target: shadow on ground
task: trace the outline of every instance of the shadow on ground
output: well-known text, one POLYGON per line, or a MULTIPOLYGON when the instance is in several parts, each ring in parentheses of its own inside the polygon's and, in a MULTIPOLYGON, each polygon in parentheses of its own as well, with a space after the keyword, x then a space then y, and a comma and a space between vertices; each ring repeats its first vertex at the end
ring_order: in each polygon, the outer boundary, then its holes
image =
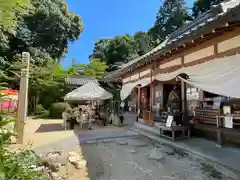
POLYGON ((54 123, 52 124, 41 124, 40 126, 36 131, 36 133, 53 132, 58 131, 64 131, 63 127, 62 127, 61 123, 54 123))

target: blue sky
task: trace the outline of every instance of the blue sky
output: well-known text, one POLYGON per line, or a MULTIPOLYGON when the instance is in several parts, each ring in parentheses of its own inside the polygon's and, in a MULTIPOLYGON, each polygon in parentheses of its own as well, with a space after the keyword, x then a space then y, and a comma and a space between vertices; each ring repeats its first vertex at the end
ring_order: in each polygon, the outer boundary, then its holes
MULTIPOLYGON (((109 38, 113 37, 117 35, 122 35, 128 33, 132 35, 137 31, 141 30, 144 31, 148 30, 155 22, 156 14, 161 4, 162 0, 67 0, 68 8, 75 13, 80 15, 82 18, 84 26, 84 31, 81 35, 79 40, 69 44, 68 53, 67 52, 66 57, 62 62, 63 66, 67 67, 70 65, 73 58, 77 60, 77 63, 88 63, 88 57, 91 53, 93 49, 95 41, 101 38, 109 38)), ((192 5, 193 0, 187 0, 188 7, 192 5)))

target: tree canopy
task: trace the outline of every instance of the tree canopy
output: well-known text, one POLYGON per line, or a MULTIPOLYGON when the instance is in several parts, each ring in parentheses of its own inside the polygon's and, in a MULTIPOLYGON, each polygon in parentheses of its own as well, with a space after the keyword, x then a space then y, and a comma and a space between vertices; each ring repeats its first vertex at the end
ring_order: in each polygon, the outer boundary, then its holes
POLYGON ((22 63, 21 62, 21 53, 25 51, 29 52, 31 56, 31 61, 29 85, 29 101, 31 105, 32 103, 31 99, 35 99, 34 105, 35 104, 42 101, 42 93, 46 97, 54 97, 53 102, 61 99, 65 92, 64 82, 64 78, 68 75, 68 71, 63 69, 60 64, 60 60, 67 51, 69 42, 77 40, 84 29, 82 21, 80 16, 73 13, 68 8, 65 0, 0 0, 0 71, 0 80, 7 83, 9 87, 18 88, 19 82, 19 76, 22 63), (58 88, 58 92, 54 91, 58 88))
POLYGON ((197 16, 205 12, 210 9, 213 5, 216 5, 223 1, 224 0, 196 0, 193 5, 192 13, 193 17, 196 17, 194 18, 199 17, 197 16))
MULTIPOLYGON (((83 26, 82 21, 80 16, 74 14, 68 10, 65 0, 29 0, 31 5, 29 5, 27 13, 18 14, 18 20, 16 24, 14 31, 5 31, 2 29, 0 29, 0 36, 3 40, 0 45, 0 55, 4 60, 10 62, 14 62, 15 56, 24 51, 28 51, 31 55, 34 60, 34 63, 44 64, 51 59, 58 59, 67 51, 68 43, 69 41, 73 41, 78 39, 80 35, 83 30, 83 26)), ((15 10, 12 14, 16 14, 15 10)))
POLYGON ((0 28, 5 30, 11 28, 13 28, 17 22, 18 18, 17 15, 21 13, 23 13, 23 11, 27 9, 28 1, 29 0, 0 0, 0 28))

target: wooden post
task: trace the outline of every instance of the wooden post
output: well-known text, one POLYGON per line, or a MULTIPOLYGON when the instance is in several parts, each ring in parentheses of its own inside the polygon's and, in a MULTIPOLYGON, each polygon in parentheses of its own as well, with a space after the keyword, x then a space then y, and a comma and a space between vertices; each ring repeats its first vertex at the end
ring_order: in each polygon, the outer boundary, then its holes
POLYGON ((149 117, 149 121, 152 123, 151 121, 153 120, 152 117, 152 112, 153 98, 153 92, 152 77, 152 69, 151 67, 150 80, 150 102, 149 100, 150 104, 150 108, 149 117))
POLYGON ((25 68, 21 69, 20 88, 18 103, 18 111, 17 130, 17 142, 18 144, 22 144, 23 142, 24 130, 24 126, 27 115, 28 101, 28 84, 29 68, 30 58, 30 54, 26 52, 23 52, 22 54, 22 58, 24 66, 24 67, 25 68))
POLYGON ((187 103, 187 89, 186 84, 181 78, 181 93, 182 101, 182 105, 183 119, 182 118, 183 122, 189 121, 188 120, 188 116, 187 103))
POLYGON ((138 108, 137 112, 138 116, 140 115, 140 111, 141 97, 141 87, 140 86, 136 87, 138 88, 138 98, 137 96, 138 100, 138 108))
POLYGON ((138 107, 137 112, 137 122, 139 117, 140 117, 140 111, 141 97, 141 87, 139 86, 137 86, 138 90, 138 93, 137 100, 138 98, 137 103, 138 103, 137 106, 138 107))

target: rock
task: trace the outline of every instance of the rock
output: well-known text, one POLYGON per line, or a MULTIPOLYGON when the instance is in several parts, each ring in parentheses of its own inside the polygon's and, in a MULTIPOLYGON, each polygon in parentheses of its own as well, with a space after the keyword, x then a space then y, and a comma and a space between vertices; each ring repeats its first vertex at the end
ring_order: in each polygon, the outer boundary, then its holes
POLYGON ((130 153, 136 153, 136 149, 132 149, 131 148, 130 153))
POLYGON ((60 165, 62 164, 56 163, 51 163, 53 164, 49 164, 49 166, 50 170, 54 172, 58 172, 62 166, 60 165))
POLYGON ((73 152, 69 152, 69 158, 68 158, 70 163, 75 162, 80 160, 80 157, 77 153, 73 152))
POLYGON ((31 165, 30 168, 32 169, 36 169, 38 167, 35 165, 31 165))
POLYGON ((89 140, 85 141, 85 144, 96 144, 97 141, 95 140, 89 140))
POLYGON ((74 165, 75 168, 77 169, 81 169, 85 167, 86 165, 86 161, 85 160, 81 160, 80 156, 76 153, 74 152, 69 152, 69 162, 74 165))
POLYGON ((57 173, 53 172, 51 174, 52 179, 55 180, 60 180, 61 178, 57 173))
POLYGON ((158 148, 154 148, 154 150, 153 148, 149 154, 148 158, 150 159, 159 160, 163 159, 165 156, 162 152, 160 152, 158 148))
POLYGON ((86 161, 75 161, 77 162, 72 162, 72 163, 76 169, 81 169, 85 168, 86 165, 86 161))
POLYGON ((162 148, 163 147, 162 144, 156 144, 154 145, 158 148, 162 148))
POLYGON ((103 141, 104 143, 108 143, 113 142, 113 139, 104 139, 103 141))
POLYGON ((161 148, 161 151, 168 154, 173 154, 174 152, 172 148, 165 146, 161 148))
POLYGON ((125 140, 120 140, 116 142, 118 145, 128 145, 128 142, 125 140))
POLYGON ((39 172, 43 171, 45 167, 44 166, 41 166, 37 167, 33 170, 39 172))
POLYGON ((148 144, 143 142, 135 141, 137 142, 128 143, 131 144, 132 146, 139 147, 144 147, 148 146, 148 144))
POLYGON ((64 153, 63 151, 60 152, 58 151, 54 152, 47 153, 47 155, 45 155, 42 159, 44 165, 46 163, 50 165, 51 164, 59 164, 64 166, 65 165, 68 163, 68 159, 69 157, 68 153, 64 153))

